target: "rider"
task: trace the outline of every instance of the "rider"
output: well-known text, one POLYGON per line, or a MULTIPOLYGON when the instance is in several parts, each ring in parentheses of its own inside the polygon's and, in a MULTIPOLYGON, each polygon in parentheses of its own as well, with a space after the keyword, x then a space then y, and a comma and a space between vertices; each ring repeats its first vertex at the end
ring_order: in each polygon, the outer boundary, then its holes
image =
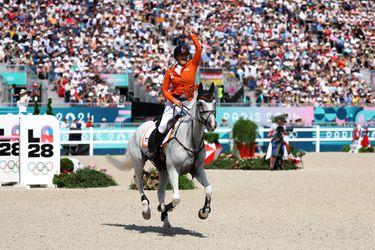
POLYGON ((178 63, 171 67, 166 71, 162 88, 162 93, 168 101, 166 106, 160 123, 157 129, 155 140, 155 149, 161 144, 164 137, 164 133, 166 132, 168 122, 182 111, 183 106, 189 109, 192 107, 193 103, 194 92, 198 86, 195 82, 196 72, 200 62, 202 49, 197 37, 193 32, 192 27, 188 26, 185 31, 190 37, 194 44, 196 50, 192 59, 188 61, 189 50, 187 45, 183 44, 177 46, 174 51, 174 57, 178 63))
POLYGON ((283 136, 284 140, 284 144, 282 148, 282 154, 288 153, 289 155, 289 146, 285 138, 285 133, 286 129, 285 122, 286 124, 286 119, 284 115, 280 115, 275 118, 275 123, 273 123, 268 134, 269 137, 271 137, 271 142, 268 149, 266 158, 270 158, 270 168, 274 167, 273 166, 273 163, 275 159, 274 156, 278 155, 277 154, 276 150, 278 142, 274 136, 278 133, 276 132, 281 129, 283 136))

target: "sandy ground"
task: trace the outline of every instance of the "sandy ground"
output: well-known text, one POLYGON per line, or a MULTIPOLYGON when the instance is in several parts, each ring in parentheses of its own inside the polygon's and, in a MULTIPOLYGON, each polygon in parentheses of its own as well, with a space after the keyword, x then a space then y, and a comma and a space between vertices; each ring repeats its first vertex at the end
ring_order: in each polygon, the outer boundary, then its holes
MULTIPOLYGON (((151 202, 152 218, 148 221, 142 220, 140 198, 137 191, 128 190, 128 185, 132 178, 133 172, 121 172, 109 166, 109 171, 121 186, 99 189, 74 190, 46 189, 41 188, 28 190, 5 187, 0 187, 0 249, 375 249, 375 154, 320 153, 306 155, 304 159, 305 168, 297 171, 206 171, 214 189, 212 212, 207 220, 200 220, 197 215, 198 210, 204 203, 204 194, 200 185, 195 191, 181 191, 182 200, 180 204, 170 215, 171 229, 165 230, 161 228, 160 214, 156 210, 157 200, 156 191, 146 192, 151 202)), ((94 163, 102 168, 108 166, 103 157, 79 157, 85 164, 94 163)), ((171 199, 170 190, 166 198, 171 199)))

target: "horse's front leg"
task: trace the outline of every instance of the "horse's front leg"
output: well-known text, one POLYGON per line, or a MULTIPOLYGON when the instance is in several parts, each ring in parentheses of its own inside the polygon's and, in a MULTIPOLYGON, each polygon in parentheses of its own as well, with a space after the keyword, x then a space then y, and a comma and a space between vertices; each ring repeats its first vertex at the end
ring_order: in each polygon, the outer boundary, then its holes
MULTIPOLYGON (((178 181, 179 175, 175 167, 168 167, 168 174, 170 183, 173 191, 172 202, 171 202, 167 204, 163 203, 161 206, 161 210, 162 214, 161 215, 161 219, 164 223, 164 227, 165 225, 165 220, 168 219, 168 212, 173 210, 173 208, 177 206, 180 202, 180 196, 179 192, 178 181)), ((170 228, 170 223, 169 226, 170 228)))
MULTIPOLYGON (((159 180, 158 197, 159 203, 158 208, 159 212, 162 212, 162 206, 165 206, 165 194, 166 188, 168 181, 168 174, 167 170, 163 170, 159 172, 159 180)), ((172 227, 171 226, 170 222, 169 224, 168 216, 165 216, 163 221, 163 217, 162 216, 162 220, 164 224, 163 227, 166 228, 172 227)))
POLYGON ((195 174, 195 178, 202 184, 205 189, 205 194, 206 194, 204 206, 199 210, 198 215, 200 219, 206 219, 211 211, 210 203, 211 203, 212 190, 211 186, 208 181, 203 165, 199 167, 198 168, 195 174))

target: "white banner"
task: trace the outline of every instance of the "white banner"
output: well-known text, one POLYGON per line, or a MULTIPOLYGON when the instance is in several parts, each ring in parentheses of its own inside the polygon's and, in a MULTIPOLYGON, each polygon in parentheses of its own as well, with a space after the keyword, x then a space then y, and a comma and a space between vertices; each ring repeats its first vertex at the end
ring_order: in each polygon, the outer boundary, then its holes
POLYGON ((36 116, 21 116, 20 123, 20 150, 21 154, 20 159, 21 164, 20 177, 20 186, 33 185, 42 185, 53 186, 52 181, 55 174, 59 174, 60 170, 60 129, 58 120, 54 116, 46 115, 40 115, 36 116))
POLYGON ((19 179, 19 141, 16 139, 12 139, 8 137, 19 137, 19 117, 16 115, 0 115, 0 137, 5 137, 0 140, 0 184, 13 183, 18 183, 19 179))

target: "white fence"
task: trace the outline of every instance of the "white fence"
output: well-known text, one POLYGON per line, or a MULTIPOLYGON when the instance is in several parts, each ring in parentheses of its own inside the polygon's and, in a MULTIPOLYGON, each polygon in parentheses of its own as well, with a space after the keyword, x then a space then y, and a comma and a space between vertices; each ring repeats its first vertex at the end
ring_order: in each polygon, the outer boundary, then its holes
MULTIPOLYGON (((110 145, 122 145, 127 146, 131 134, 133 134, 136 128, 101 129, 99 128, 88 128, 90 129, 76 130, 61 130, 63 138, 60 143, 63 145, 83 145, 81 144, 89 145, 89 155, 94 155, 94 145, 108 145, 108 148, 111 148, 110 145), (64 134, 82 134, 82 141, 74 141, 64 140, 64 134), (116 139, 113 136, 108 139, 103 139, 100 135, 104 134, 115 134, 124 135, 116 139)), ((351 143, 353 137, 352 133, 354 128, 344 127, 330 128, 317 126, 316 127, 308 128, 294 128, 289 137, 289 142, 311 142, 315 144, 315 152, 320 152, 321 144, 323 142, 344 142, 351 143), (300 133, 311 132, 311 137, 300 137, 300 133)), ((227 134, 228 139, 219 139, 219 142, 223 144, 232 144, 232 138, 230 140, 231 128, 226 128, 220 127, 214 131, 221 134, 227 134)), ((375 128, 369 128, 369 138, 370 142, 375 142, 375 128)), ((270 138, 258 136, 259 137, 255 140, 260 143, 268 143, 270 138)), ((261 135, 268 132, 270 128, 258 128, 258 134, 261 135)))

